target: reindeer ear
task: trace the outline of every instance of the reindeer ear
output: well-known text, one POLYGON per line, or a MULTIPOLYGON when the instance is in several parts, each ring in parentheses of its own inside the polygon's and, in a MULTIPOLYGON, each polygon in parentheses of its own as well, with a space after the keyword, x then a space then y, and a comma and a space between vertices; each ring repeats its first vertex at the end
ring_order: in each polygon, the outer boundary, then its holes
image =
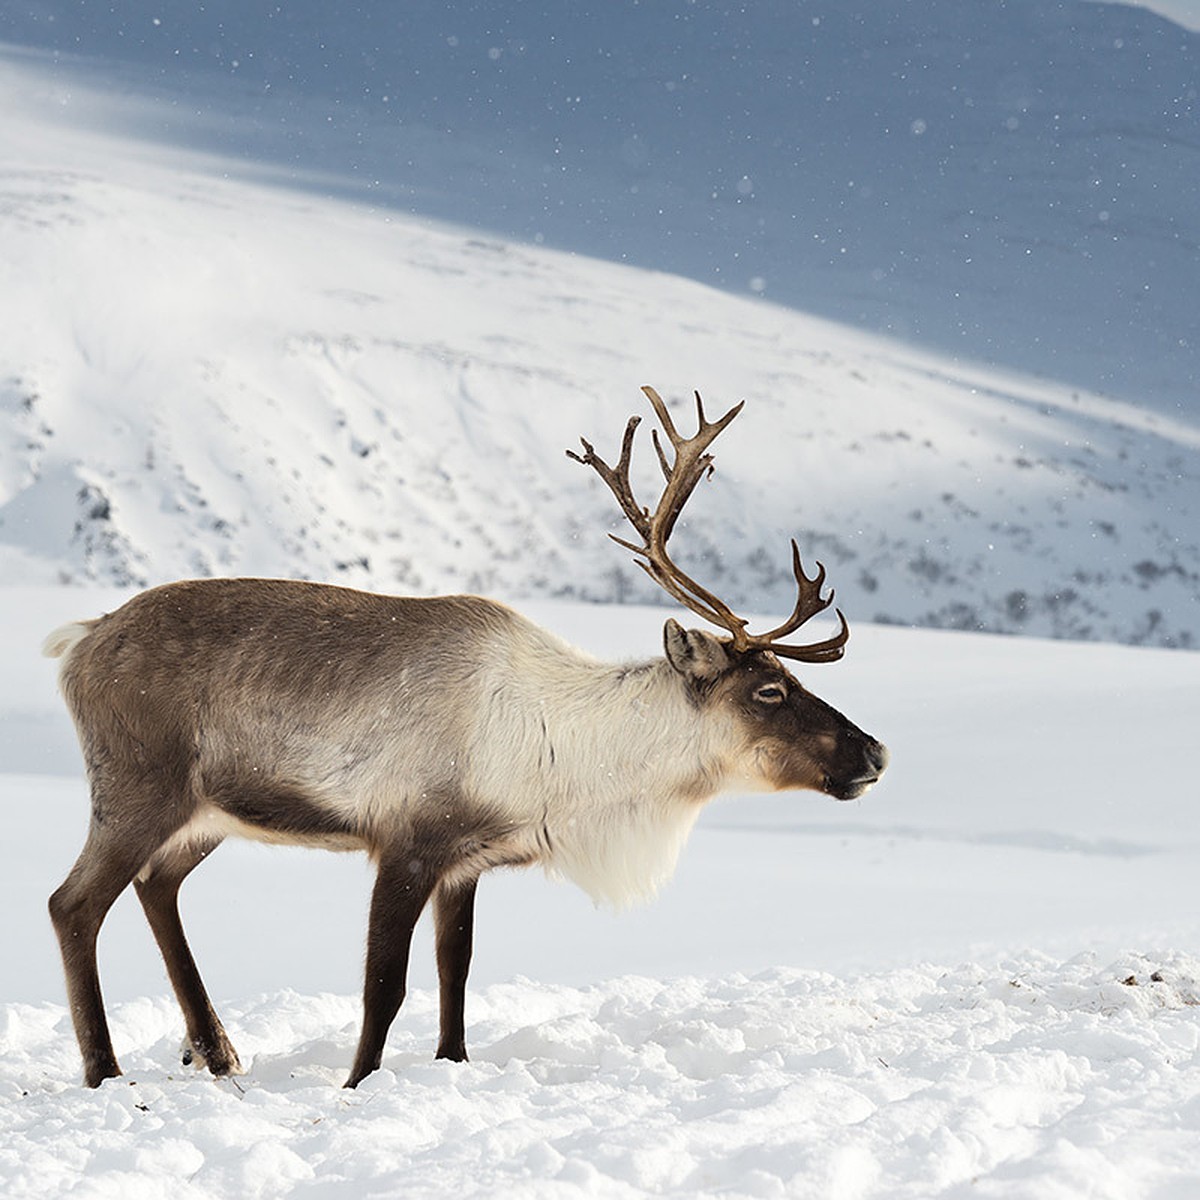
POLYGON ((710 681, 729 668, 730 658, 725 645, 716 637, 704 631, 696 630, 685 630, 675 619, 669 619, 664 626, 664 647, 667 658, 673 668, 690 680, 710 681))

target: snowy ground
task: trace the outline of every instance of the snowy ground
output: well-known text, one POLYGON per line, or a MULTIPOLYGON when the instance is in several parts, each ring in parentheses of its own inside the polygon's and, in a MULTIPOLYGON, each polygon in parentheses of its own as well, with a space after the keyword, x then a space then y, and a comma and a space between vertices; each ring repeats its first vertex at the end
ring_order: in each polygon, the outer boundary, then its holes
MULTIPOLYGON (((9 915, 0 938, 0 1191, 7 1197, 544 1196, 1085 1197, 1185 1199, 1200 1190, 1200 915, 1196 903, 1200 818, 1189 786, 1200 676, 1195 654, 855 626, 846 661, 806 672, 810 685, 891 745, 894 765, 875 792, 847 806, 804 795, 726 798, 704 814, 673 884, 653 907, 617 915, 593 909, 582 895, 532 874, 495 875, 481 889, 477 959, 468 1006, 469 1065, 432 1063, 437 1009, 427 931, 414 949, 414 991, 394 1027, 383 1069, 352 1094, 338 1089, 354 1048, 368 873, 357 857, 229 845, 187 885, 183 907, 198 957, 249 1072, 236 1086, 179 1067, 180 1018, 136 906, 125 896, 107 924, 100 959, 126 1077, 84 1091, 43 900, 69 867, 83 836, 87 798, 49 664, 35 656, 40 635, 59 620, 112 607, 114 593, 12 587, 0 591, 0 645, 7 668, 0 690, 0 784, 11 832, 0 849, 0 899, 9 915)), ((655 653, 662 611, 542 604, 523 607, 581 644, 618 658, 655 653)))

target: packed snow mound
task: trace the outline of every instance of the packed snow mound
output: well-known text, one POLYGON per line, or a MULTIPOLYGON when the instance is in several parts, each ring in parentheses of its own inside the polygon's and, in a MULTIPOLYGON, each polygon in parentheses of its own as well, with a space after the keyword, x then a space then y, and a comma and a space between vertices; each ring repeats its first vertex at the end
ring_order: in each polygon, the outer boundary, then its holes
POLYGON ((1084 955, 1065 963, 1033 955, 995 966, 921 966, 847 979, 789 968, 723 978, 619 979, 580 989, 514 980, 471 997, 472 1063, 435 1062, 437 996, 417 991, 402 1009, 382 1069, 349 1094, 339 1088, 354 1049, 358 1005, 351 997, 279 993, 230 1005, 228 1023, 248 1075, 220 1083, 179 1064, 180 1017, 166 997, 124 1003, 114 1013, 114 1036, 129 1073, 93 1092, 81 1089, 69 1017, 59 1005, 7 1005, 0 1009, 0 1099, 6 1112, 5 1194, 15 1199, 71 1192, 125 1197, 296 1196, 352 1190, 359 1196, 708 1196, 918 1199, 962 1194, 1124 1197, 1195 1180, 1194 1133, 1182 1119, 1200 1090, 1200 1046, 1196 1034, 1200 960, 1173 954, 1099 963, 1084 955))

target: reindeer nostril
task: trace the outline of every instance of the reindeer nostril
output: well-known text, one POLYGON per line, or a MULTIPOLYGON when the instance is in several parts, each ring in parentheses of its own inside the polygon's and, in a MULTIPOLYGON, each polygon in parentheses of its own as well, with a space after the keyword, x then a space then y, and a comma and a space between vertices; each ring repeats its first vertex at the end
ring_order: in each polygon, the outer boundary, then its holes
POLYGON ((887 747, 878 741, 870 740, 865 752, 867 760, 878 773, 882 773, 888 764, 890 756, 887 747))

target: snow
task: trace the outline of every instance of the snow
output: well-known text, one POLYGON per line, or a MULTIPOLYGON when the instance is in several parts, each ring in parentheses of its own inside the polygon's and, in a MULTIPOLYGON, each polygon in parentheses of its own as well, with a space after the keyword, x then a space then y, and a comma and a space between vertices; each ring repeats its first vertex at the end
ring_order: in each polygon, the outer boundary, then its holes
MULTIPOLYGON (((878 788, 847 806, 807 795, 725 797, 704 812, 674 881, 652 907, 614 914, 533 872, 498 873, 483 880, 468 1011, 469 1064, 433 1063, 437 1017, 430 931, 418 929, 410 994, 390 1036, 383 1069, 350 1094, 340 1089, 358 1034, 357 992, 370 876, 360 857, 228 843, 188 884, 182 902, 192 944, 248 1074, 221 1084, 178 1063, 183 1024, 136 903, 124 896, 106 922, 99 958, 125 1077, 85 1091, 44 902, 73 859, 85 831, 86 789, 49 663, 36 656, 42 633, 62 620, 111 608, 121 593, 16 587, 0 590, 0 652, 10 668, 0 688, 0 776, 11 833, 0 848, 1 962, 0 1051, 0 1188, 6 1196, 520 1196, 1073 1197, 1190 1196, 1200 1184, 1200 913, 1193 902, 1200 863, 1200 816, 1189 783, 1200 678, 1194 654, 855 625, 845 661, 805 672, 807 684, 888 742, 894 762, 878 788)), ((656 651, 662 610, 539 602, 528 613, 588 649, 617 659, 656 651)))
MULTIPOLYGON (((165 1001, 126 1003, 116 1013, 118 1035, 137 1045, 134 1079, 68 1100, 62 1088, 41 1088, 24 1098, 9 1146, 22 1164, 7 1176, 8 1196, 47 1195, 87 1179, 80 1195, 133 1197, 293 1196, 664 1196, 922 1197, 952 1195, 1072 1197, 1186 1196, 1196 1182, 1195 1141, 1198 1089, 1195 983, 1151 983, 1148 964, 1134 959, 1113 966, 1143 972, 1136 985, 1116 981, 1090 961, 1057 962, 1032 955, 1003 969, 918 967, 848 980, 792 969, 714 979, 620 979, 584 988, 493 985, 474 1002, 483 1049, 469 1066, 429 1062, 425 1049, 436 1033, 436 1006, 428 994, 413 998, 388 1066, 353 1095, 332 1086, 349 1047, 353 1007, 344 999, 279 993, 230 1010, 257 1065, 250 1086, 190 1080, 157 1065, 174 1050, 171 1010, 165 1001), (47 1153, 45 1129, 59 1120, 70 1102, 70 1153, 47 1153)), ((10 1010, 8 1025, 21 1030, 21 1059, 58 1064, 67 1031, 52 1013, 10 1010)), ((1165 975, 1196 969, 1193 961, 1165 964, 1165 975)))

